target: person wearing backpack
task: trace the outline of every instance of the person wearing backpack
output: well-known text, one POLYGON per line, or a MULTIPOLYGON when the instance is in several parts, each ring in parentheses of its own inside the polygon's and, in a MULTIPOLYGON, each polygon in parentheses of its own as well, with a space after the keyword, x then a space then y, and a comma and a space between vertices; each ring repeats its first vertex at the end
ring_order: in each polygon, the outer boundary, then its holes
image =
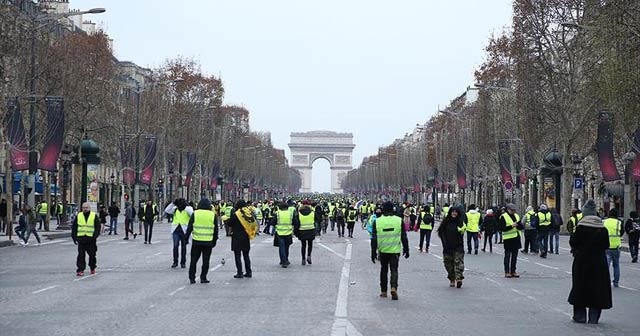
POLYGON ((532 206, 528 206, 524 215, 521 220, 524 227, 524 235, 525 239, 524 246, 523 250, 521 252, 528 255, 529 251, 536 254, 538 253, 537 234, 538 218, 537 214, 532 206))
POLYGON ((550 237, 549 246, 549 253, 559 254, 559 235, 560 227, 562 226, 563 220, 561 216, 555 208, 551 212, 551 223, 549 233, 550 237))
POLYGON ((430 240, 433 227, 434 219, 431 213, 430 214, 430 209, 428 205, 424 205, 423 210, 420 214, 420 239, 419 248, 420 252, 429 253, 430 240), (423 251, 423 241, 425 247, 423 251))
POLYGON ((337 225, 338 231, 338 236, 340 237, 344 237, 345 226, 345 222, 344 211, 340 204, 335 209, 335 214, 334 218, 337 225))

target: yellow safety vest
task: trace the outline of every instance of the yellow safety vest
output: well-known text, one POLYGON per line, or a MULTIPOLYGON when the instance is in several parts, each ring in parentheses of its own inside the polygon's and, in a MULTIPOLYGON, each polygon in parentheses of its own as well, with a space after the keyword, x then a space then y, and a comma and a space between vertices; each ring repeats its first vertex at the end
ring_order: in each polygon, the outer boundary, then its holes
POLYGON ((176 209, 174 213, 174 215, 172 223, 173 226, 183 225, 185 228, 187 224, 188 225, 190 218, 189 214, 187 213, 186 209, 182 211, 176 209))
POLYGON ((203 209, 195 210, 193 214, 194 218, 192 235, 192 239, 198 241, 209 242, 213 242, 214 233, 216 229, 215 222, 215 212, 208 210, 203 209))
POLYGON ((288 210, 278 210, 277 217, 276 232, 278 236, 288 236, 292 235, 293 230, 292 223, 292 213, 288 210))
POLYGON ((401 243, 402 225, 402 218, 395 216, 383 216, 376 219, 375 226, 376 224, 376 230, 377 248, 380 253, 384 253, 397 254, 401 252, 402 247, 401 243))
POLYGON ((298 213, 298 217, 300 222, 300 229, 301 231, 306 230, 311 230, 315 229, 314 217, 314 213, 312 210, 308 215, 304 215, 300 213, 298 213))
POLYGON ((42 215, 47 214, 48 210, 48 204, 45 202, 41 202, 39 206, 39 211, 37 212, 42 215))
POLYGON ((88 219, 86 219, 83 212, 80 212, 77 216, 77 225, 78 223, 77 232, 77 236, 80 237, 84 236, 89 237, 94 237, 95 225, 96 213, 92 212, 89 213, 88 219))
POLYGON ((425 224, 424 221, 424 216, 426 215, 426 211, 425 213, 424 211, 420 213, 420 229, 431 230, 432 230, 432 224, 425 224))
POLYGON ((476 233, 480 231, 479 226, 481 216, 480 213, 476 212, 476 213, 467 212, 466 216, 468 221, 467 226, 467 232, 476 233))
MULTIPOLYGON (((511 239, 519 237, 519 233, 517 229, 518 228, 512 227, 508 231, 504 231, 502 234, 503 240, 511 239)), ((504 218, 506 226, 510 227, 514 222, 511 218, 508 213, 505 213, 501 215, 504 218)), ((518 214, 514 214, 514 215, 516 219, 516 223, 520 221, 519 215, 518 214)))
POLYGON ((442 216, 446 217, 449 211, 449 207, 443 207, 442 209, 443 213, 442 216))
POLYGON ((539 224, 539 226, 549 226, 551 223, 551 214, 552 213, 548 212, 545 214, 541 212, 538 212, 539 224))
POLYGON ((536 213, 532 210, 525 214, 525 230, 533 229, 531 226, 531 217, 536 213))
POLYGON ((604 227, 607 229, 609 237, 609 249, 617 249, 621 247, 621 233, 622 229, 621 227, 621 223, 618 219, 612 218, 608 218, 604 220, 604 227))

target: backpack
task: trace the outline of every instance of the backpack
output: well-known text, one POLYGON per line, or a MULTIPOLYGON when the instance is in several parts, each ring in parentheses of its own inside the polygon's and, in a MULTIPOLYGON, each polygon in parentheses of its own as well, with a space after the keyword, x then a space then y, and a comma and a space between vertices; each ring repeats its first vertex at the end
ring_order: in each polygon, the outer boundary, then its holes
POLYGON ((342 210, 343 209, 337 208, 335 212, 335 217, 339 219, 343 219, 344 218, 344 214, 342 210))
POLYGON ((428 225, 433 223, 433 216, 429 213, 425 213, 422 219, 422 221, 423 223, 428 225))
POLYGON ((536 228, 538 227, 539 221, 538 213, 536 212, 530 216, 530 225, 532 228, 536 228))

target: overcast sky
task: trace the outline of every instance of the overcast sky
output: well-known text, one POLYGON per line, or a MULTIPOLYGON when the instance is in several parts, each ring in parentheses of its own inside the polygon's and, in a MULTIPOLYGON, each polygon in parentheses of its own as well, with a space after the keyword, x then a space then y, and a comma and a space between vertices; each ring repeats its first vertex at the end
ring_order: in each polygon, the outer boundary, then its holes
MULTIPOLYGON (((147 67, 157 67, 166 59, 181 55, 199 60, 205 73, 221 75, 226 91, 225 103, 243 105, 251 111, 251 129, 271 131, 275 147, 286 148, 291 131, 328 130, 353 133, 356 146, 354 153, 354 168, 367 156, 376 153, 378 148, 411 131, 417 123, 423 123, 441 107, 473 85, 473 72, 484 59, 484 49, 490 36, 499 34, 511 24, 511 0, 406 0, 390 1, 368 0, 200 0, 178 1, 70 0, 72 8, 106 7, 107 13, 84 18, 101 23, 114 42, 114 51, 117 57, 147 67)), ((327 191, 330 187, 329 164, 319 159, 314 165, 314 191, 327 191)))

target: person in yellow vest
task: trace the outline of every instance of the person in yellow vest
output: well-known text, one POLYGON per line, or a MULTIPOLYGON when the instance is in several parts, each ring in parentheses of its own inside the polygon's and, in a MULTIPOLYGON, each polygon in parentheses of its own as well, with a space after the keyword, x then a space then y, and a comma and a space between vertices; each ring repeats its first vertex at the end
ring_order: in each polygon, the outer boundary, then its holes
POLYGON ((42 200, 36 207, 36 210, 38 214, 40 219, 39 223, 39 227, 38 230, 42 230, 44 225, 44 227, 45 231, 49 231, 49 225, 46 221, 46 216, 49 209, 48 205, 46 201, 42 200))
POLYGON ((92 211, 89 203, 85 201, 82 205, 82 212, 78 213, 72 224, 72 231, 71 236, 74 242, 78 247, 78 253, 76 263, 77 268, 76 272, 77 276, 83 276, 86 265, 85 253, 89 256, 89 266, 91 274, 96 274, 97 261, 96 257, 97 249, 96 240, 99 235, 101 227, 99 219, 96 213, 92 211))
POLYGON ((521 253, 528 254, 530 250, 530 252, 536 254, 538 253, 537 226, 538 220, 538 216, 531 205, 525 209, 525 213, 521 220, 524 227, 524 247, 521 253))
POLYGON ((434 220, 433 216, 430 211, 429 205, 424 205, 420 214, 419 220, 420 234, 420 239, 419 248, 420 252, 429 253, 430 239, 433 228, 434 220), (423 241, 425 245, 425 247, 423 251, 423 241))
POLYGON ((164 213, 172 217, 171 226, 171 231, 173 243, 173 263, 170 268, 175 268, 178 266, 179 250, 180 247, 180 264, 181 268, 186 268, 186 250, 189 236, 186 234, 189 222, 194 210, 191 206, 189 206, 185 199, 181 198, 171 203, 165 208, 164 213))
POLYGON ((346 219, 348 235, 349 238, 353 238, 353 234, 355 225, 355 223, 357 220, 358 215, 358 211, 352 206, 350 205, 347 211, 346 215, 346 219))
POLYGON ((476 208, 475 204, 471 204, 468 209, 470 210, 466 213, 467 221, 467 228, 466 232, 467 238, 467 246, 468 254, 471 254, 472 247, 471 243, 473 239, 474 254, 478 254, 479 243, 478 236, 480 231, 480 227, 482 223, 482 217, 476 208))
POLYGON ((294 233, 301 243, 301 254, 302 258, 301 265, 312 264, 312 258, 311 258, 313 246, 313 242, 315 238, 315 212, 308 201, 306 199, 295 214, 293 220, 294 233))
POLYGON ((549 233, 551 222, 551 214, 545 204, 541 204, 539 208, 538 217, 538 224, 537 228, 538 232, 538 246, 540 253, 540 258, 546 258, 549 250, 549 233))
POLYGON ((236 202, 228 222, 232 232, 231 244, 231 248, 234 253, 235 261, 237 272, 234 278, 251 278, 252 276, 251 261, 249 256, 250 248, 250 242, 254 237, 257 230, 257 223, 255 223, 255 218, 253 218, 253 214, 248 207, 246 201, 241 199, 236 202), (242 260, 244 260, 245 274, 242 273, 242 260), (239 215, 244 217, 239 219, 239 215))
POLYGON ((618 209, 614 208, 609 211, 609 215, 607 219, 605 219, 603 225, 608 230, 609 244, 609 248, 606 252, 607 258, 608 268, 613 266, 613 287, 619 287, 620 271, 620 267, 619 262, 620 258, 621 238, 624 233, 622 221, 618 219, 618 209))
POLYGON ((518 252, 521 247, 520 231, 524 228, 520 222, 520 218, 516 211, 516 206, 510 203, 506 205, 505 213, 501 215, 498 221, 498 229, 503 232, 503 245, 505 250, 504 257, 504 262, 505 278, 518 278, 521 276, 516 272, 517 264, 517 260, 518 252))
MULTIPOLYGON (((197 263, 202 255, 202 266, 200 276, 201 283, 210 283, 207 277, 212 248, 215 247, 218 239, 218 231, 216 223, 216 214, 212 209, 211 203, 207 198, 199 200, 198 209, 193 212, 189 219, 186 231, 186 236, 192 235, 192 245, 190 255, 190 265, 188 274, 191 285, 195 283, 196 271, 197 263)), ((177 219, 174 216, 174 221, 177 219)))
POLYGON ((329 202, 328 206, 329 210, 329 218, 331 227, 331 231, 334 231, 335 229, 335 222, 336 224, 335 218, 335 214, 336 206, 334 202, 329 202))
MULTIPOLYGON (((574 234, 570 236, 569 242, 574 254, 572 269, 572 285, 568 300, 573 307, 573 321, 577 323, 587 323, 587 308, 589 308, 588 317, 588 322, 592 324, 598 324, 602 309, 608 309, 612 307, 612 300, 611 281, 608 268, 606 255, 611 243, 608 230, 603 225, 603 221, 597 214, 595 202, 591 199, 586 201, 582 209, 584 217, 578 222, 574 234)), ((615 224, 616 218, 612 218, 611 222, 615 224)))
POLYGON ((289 256, 289 248, 292 243, 293 227, 293 211, 289 210, 288 206, 285 202, 281 202, 276 213, 276 221, 275 230, 277 237, 274 241, 275 245, 279 248, 280 266, 286 268, 290 265, 289 256))
POLYGON ((568 222, 567 223, 567 230, 570 235, 573 235, 577 226, 577 223, 581 220, 583 216, 581 211, 578 209, 573 209, 572 212, 568 222))
POLYGON ((400 217, 395 216, 393 203, 389 202, 385 202, 382 206, 382 216, 376 219, 372 225, 371 248, 371 259, 374 264, 377 258, 381 264, 380 277, 380 297, 387 297, 387 292, 388 286, 387 277, 389 270, 391 274, 390 283, 392 300, 398 300, 398 265, 401 252, 405 258, 409 258, 409 245, 405 228, 400 217))
POLYGON ((442 217, 440 218, 444 218, 447 217, 448 213, 450 209, 450 207, 448 203, 445 203, 445 204, 442 209, 442 217))

